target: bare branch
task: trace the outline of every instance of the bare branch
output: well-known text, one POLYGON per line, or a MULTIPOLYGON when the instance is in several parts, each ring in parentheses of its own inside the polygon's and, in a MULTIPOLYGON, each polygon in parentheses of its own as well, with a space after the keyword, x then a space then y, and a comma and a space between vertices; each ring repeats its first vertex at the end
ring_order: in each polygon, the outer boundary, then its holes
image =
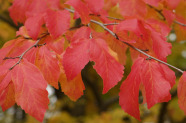
POLYGON ((23 58, 24 55, 30 50, 34 47, 38 47, 37 46, 40 41, 40 40, 41 39, 37 40, 35 44, 30 47, 19 56, 17 57, 19 57, 19 61, 10 68, 9 70, 12 70, 15 66, 19 64, 23 58))
POLYGON ((184 24, 175 20, 174 22, 182 26, 186 26, 186 24, 184 24))
POLYGON ((123 21, 124 19, 117 18, 108 16, 106 16, 107 18, 117 20, 123 21))
MULTIPOLYGON (((141 50, 126 42, 119 39, 119 38, 114 32, 109 29, 102 23, 92 19, 91 18, 90 22, 100 25, 103 29, 107 31, 114 37, 118 40, 127 45, 133 49, 139 52, 148 57, 148 59, 153 59, 157 61, 170 67, 182 73, 184 72, 184 71, 176 67, 165 62, 150 55, 141 50)), ((162 14, 161 11, 162 10, 159 10, 151 6, 150 7, 155 9, 158 13, 162 14)), ((74 11, 70 9, 65 9, 68 10, 70 12, 74 13, 74 11)))
POLYGON ((30 47, 26 50, 19 56, 13 57, 5 57, 4 60, 9 59, 14 59, 19 58, 18 62, 12 66, 9 70, 12 70, 15 66, 19 64, 23 58, 24 55, 30 50, 35 47, 42 46, 46 44, 47 43, 42 44, 38 44, 42 38, 43 38, 49 34, 48 31, 47 33, 43 33, 45 34, 39 38, 38 39, 35 44, 30 47))
POLYGON ((102 24, 105 26, 112 25, 118 25, 120 23, 110 23, 106 24, 102 24))

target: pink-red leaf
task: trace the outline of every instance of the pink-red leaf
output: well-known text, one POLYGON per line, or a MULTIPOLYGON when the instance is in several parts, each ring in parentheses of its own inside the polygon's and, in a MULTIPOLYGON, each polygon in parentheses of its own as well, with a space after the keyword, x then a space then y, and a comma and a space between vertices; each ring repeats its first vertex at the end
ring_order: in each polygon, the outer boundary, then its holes
POLYGON ((141 75, 139 74, 142 69, 142 65, 144 60, 142 58, 138 58, 133 65, 130 73, 127 77, 127 78, 122 84, 120 88, 119 99, 119 103, 124 111, 126 112, 137 119, 140 120, 140 116, 138 100, 139 93, 139 89, 141 81, 141 75))
POLYGON ((43 16, 42 14, 37 14, 37 15, 30 17, 26 20, 25 25, 25 26, 30 37, 34 39, 35 41, 38 37, 39 33, 41 29, 41 27, 44 23, 43 16))
POLYGON ((186 116, 186 73, 185 71, 179 81, 178 88, 178 103, 180 108, 184 111, 184 112, 186 116))
POLYGON ((35 64, 36 64, 36 66, 40 69, 43 74, 46 81, 53 86, 58 89, 58 81, 60 73, 60 69, 58 64, 58 60, 54 57, 56 57, 54 53, 49 51, 47 48, 48 47, 43 46, 39 49, 38 53, 35 64))
POLYGON ((38 69, 37 67, 30 63, 25 60, 24 60, 12 70, 12 80, 15 87, 15 99, 17 104, 21 106, 21 108, 25 110, 25 112, 30 114, 30 115, 34 117, 41 122, 42 122, 45 113, 48 107, 49 102, 48 98, 48 94, 46 90, 47 84, 47 83, 41 73, 38 69))
POLYGON ((103 93, 105 93, 110 89, 116 85, 121 79, 123 76, 123 71, 124 67, 118 62, 109 54, 109 50, 107 45, 103 39, 80 39, 80 40, 73 43, 72 44, 66 51, 63 58, 63 63, 64 69, 68 79, 72 80, 73 78, 79 74, 86 64, 90 61, 94 61, 95 63, 94 67, 99 75, 102 77, 104 86, 103 91, 103 93))
POLYGON ((171 98, 170 92, 172 81, 176 79, 174 77, 168 78, 169 76, 168 74, 172 75, 172 71, 171 71, 157 63, 157 62, 152 60, 148 61, 143 58, 139 57, 135 62, 132 67, 131 73, 128 76, 126 80, 122 83, 119 96, 120 96, 119 102, 124 111, 125 111, 134 117, 138 119, 140 119, 139 108, 138 101, 139 89, 142 89, 143 97, 144 98, 144 102, 148 102, 147 103, 148 108, 150 108, 155 104, 161 102, 166 102, 170 100, 171 98), (165 71, 166 69, 168 73, 164 73, 165 71))
POLYGON ((89 9, 95 14, 99 14, 100 10, 103 8, 104 4, 104 0, 85 0, 85 1, 88 5, 89 9))
POLYGON ((65 72, 66 75, 68 80, 71 80, 77 76, 88 62, 89 62, 89 43, 88 39, 80 39, 80 40, 75 42, 71 44, 71 46, 67 48, 65 53, 63 57, 63 64, 65 72))
POLYGON ((145 87, 145 91, 147 104, 148 108, 151 108, 154 104, 162 102, 166 102, 170 100, 171 98, 170 92, 169 92, 171 88, 170 83, 170 82, 165 79, 162 75, 159 67, 160 67, 158 63, 154 61, 144 61, 144 63, 142 73, 142 78, 143 84, 145 87))
POLYGON ((92 39, 91 41, 90 39, 90 60, 95 62, 94 68, 101 77, 102 77, 103 81, 103 93, 105 93, 113 87, 122 79, 123 75, 124 71, 123 73, 124 68, 121 64, 114 59, 109 53, 108 46, 104 40, 102 39, 95 39, 97 40, 92 39))
POLYGON ((70 13, 66 10, 60 10, 56 11, 49 9, 48 9, 46 14, 45 17, 46 25, 48 29, 48 30, 53 38, 55 39, 64 34, 70 26, 70 13))
POLYGON ((119 3, 120 11, 121 9, 121 14, 124 16, 142 16, 142 17, 146 15, 147 11, 146 4, 141 0, 121 0, 119 3))
POLYGON ((10 15, 14 22, 15 23, 17 24, 17 22, 21 22, 21 23, 25 21, 26 18, 25 13, 28 8, 30 1, 31 0, 14 0, 13 3, 13 4, 9 9, 10 15))
POLYGON ((70 0, 65 3, 71 5, 80 16, 83 24, 88 24, 90 20, 89 14, 90 12, 88 8, 85 3, 84 3, 80 0, 70 0))
MULTIPOLYGON (((9 108, 15 104, 15 95, 14 86, 12 82, 10 82, 6 88, 2 91, 0 91, 0 106, 1 106, 3 111, 7 110, 9 108)), ((10 78, 11 80, 11 77, 10 78)))

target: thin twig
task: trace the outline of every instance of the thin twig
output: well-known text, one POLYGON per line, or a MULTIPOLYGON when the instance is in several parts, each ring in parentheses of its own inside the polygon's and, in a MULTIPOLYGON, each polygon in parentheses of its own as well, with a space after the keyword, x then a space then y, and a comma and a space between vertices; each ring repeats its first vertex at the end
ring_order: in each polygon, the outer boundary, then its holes
POLYGON ((40 40, 41 39, 37 40, 35 44, 30 47, 19 56, 19 61, 10 68, 9 70, 12 70, 15 66, 19 64, 23 58, 24 55, 30 50, 34 47, 38 47, 37 46, 40 41, 40 40))
MULTIPOLYGON (((149 59, 153 59, 157 61, 170 67, 182 73, 184 72, 184 71, 174 66, 167 63, 152 56, 139 49, 128 43, 119 39, 119 38, 114 32, 109 29, 102 23, 92 19, 91 18, 90 22, 100 25, 102 28, 108 32, 114 37, 118 40, 132 48, 137 51, 143 54, 149 58, 149 59)), ((66 7, 66 11, 67 10, 70 12, 74 13, 74 10, 68 9, 66 7)), ((159 10, 155 8, 154 8, 157 12, 161 13, 161 10, 159 10)))
POLYGON ((30 47, 26 50, 19 56, 13 57, 5 57, 4 60, 8 59, 12 59, 19 58, 18 62, 12 66, 9 70, 12 70, 15 66, 19 64, 23 58, 24 55, 30 50, 35 47, 41 46, 46 44, 47 43, 42 44, 38 44, 42 38, 43 38, 49 34, 48 32, 46 33, 42 36, 39 38, 38 39, 35 44, 30 47))
POLYGON ((106 27, 104 26, 105 25, 97 21, 93 20, 90 21, 99 25, 107 31, 118 40, 132 48, 137 51, 143 54, 149 58, 149 59, 153 59, 157 61, 170 67, 182 73, 185 72, 180 69, 174 66, 169 64, 154 57, 150 55, 139 49, 128 43, 124 41, 121 41, 116 34, 106 27))
POLYGON ((174 22, 182 26, 186 26, 186 24, 184 24, 175 20, 174 22))
POLYGON ((112 25, 118 25, 120 23, 110 23, 106 24, 102 24, 105 26, 112 25))
MULTIPOLYGON (((148 6, 151 8, 152 8, 157 12, 163 17, 163 20, 166 20, 165 16, 163 15, 162 10, 160 10, 150 5, 148 6)), ((186 26, 186 24, 180 22, 176 20, 174 20, 174 23, 178 24, 182 26, 186 26)))
POLYGON ((117 20, 123 21, 124 19, 117 18, 108 16, 106 16, 107 18, 117 20))

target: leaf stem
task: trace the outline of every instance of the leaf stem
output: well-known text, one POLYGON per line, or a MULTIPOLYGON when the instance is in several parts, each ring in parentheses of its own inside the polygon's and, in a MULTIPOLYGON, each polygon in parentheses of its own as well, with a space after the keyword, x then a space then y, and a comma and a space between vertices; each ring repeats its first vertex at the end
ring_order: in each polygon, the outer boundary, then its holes
POLYGON ((18 62, 17 62, 8 70, 12 70, 15 66, 19 64, 23 58, 24 55, 30 50, 35 47, 42 46, 46 44, 47 43, 41 44, 39 44, 40 40, 45 37, 45 36, 49 34, 50 33, 45 33, 44 35, 39 38, 38 39, 35 44, 30 47, 26 50, 19 56, 13 57, 5 57, 4 60, 8 59, 12 59, 19 58, 18 62))

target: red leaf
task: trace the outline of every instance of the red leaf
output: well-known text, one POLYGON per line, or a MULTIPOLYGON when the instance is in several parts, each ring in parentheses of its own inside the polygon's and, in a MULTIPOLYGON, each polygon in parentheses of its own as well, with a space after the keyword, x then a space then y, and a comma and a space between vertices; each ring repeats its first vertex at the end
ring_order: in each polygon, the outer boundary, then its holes
POLYGON ((63 37, 61 38, 56 39, 56 40, 51 37, 52 36, 47 36, 46 40, 45 38, 45 42, 47 45, 46 46, 57 53, 58 54, 59 54, 63 53, 64 49, 64 47, 65 39, 63 37))
POLYGON ((71 46, 67 48, 65 53, 63 57, 63 64, 65 72, 66 75, 68 80, 71 80, 75 78, 75 76, 77 76, 88 62, 89 62, 89 43, 88 39, 81 39, 71 44, 71 46))
POLYGON ((175 83, 176 77, 174 71, 173 71, 167 66, 163 64, 160 64, 160 69, 163 71, 161 72, 165 79, 169 82, 170 82, 171 87, 173 87, 175 83))
MULTIPOLYGON (((10 82, 8 86, 2 91, 0 91, 0 104, 2 108, 3 111, 7 110, 9 108, 15 104, 15 95, 14 86, 12 82, 10 82)), ((11 80, 11 77, 10 78, 11 80)))
POLYGON ((26 14, 27 17, 31 17, 36 15, 37 14, 41 14, 45 13, 48 7, 47 5, 47 1, 45 0, 30 0, 32 1, 28 7, 26 14))
POLYGON ((99 14, 100 10, 103 8, 104 4, 104 0, 85 0, 85 1, 88 5, 89 9, 95 14, 99 14))
POLYGON ((30 4, 30 0, 29 1, 27 0, 14 0, 13 3, 13 4, 9 9, 10 15, 14 22, 15 23, 17 24, 17 22, 21 22, 21 23, 25 21, 26 18, 25 13, 28 8, 29 4, 30 4))
POLYGON ((159 64, 157 62, 153 61, 144 61, 144 63, 142 73, 142 80, 143 84, 145 87, 146 99, 148 108, 150 108, 155 104, 161 102, 166 102, 170 100, 171 98, 170 92, 169 92, 171 88, 170 83, 170 82, 165 79, 164 76, 162 76, 159 64))
POLYGON ((14 84, 15 88, 15 99, 17 104, 21 106, 21 108, 25 110, 25 112, 30 114, 30 115, 34 117, 41 122, 42 122, 45 113, 48 107, 49 102, 48 98, 48 94, 46 90, 47 84, 47 83, 39 70, 32 64, 24 60, 12 70, 12 80, 14 84))
POLYGON ((37 15, 30 17, 26 20, 25 25, 25 26, 30 37, 34 39, 35 41, 38 37, 39 33, 41 29, 41 27, 44 23, 43 16, 42 14, 37 14, 37 15))
POLYGON ((144 2, 150 5, 158 7, 158 5, 161 0, 143 0, 144 2))
POLYGON ((180 2, 180 0, 165 0, 170 9, 175 9, 177 7, 180 2))
POLYGON ((121 2, 119 2, 119 6, 121 11, 121 14, 124 16, 145 16, 147 12, 146 4, 141 0, 121 0, 121 2))
POLYGON ((142 88, 142 92, 144 96, 144 102, 148 102, 147 103, 148 108, 150 108, 155 104, 161 102, 166 102, 170 100, 171 98, 170 92, 171 87, 170 82, 171 84, 174 78, 175 77, 167 78, 169 73, 170 73, 172 76, 172 72, 166 68, 162 67, 160 64, 155 61, 148 61, 143 58, 139 57, 135 62, 132 67, 131 72, 128 76, 126 80, 122 83, 120 90, 120 97, 119 102, 124 111, 125 111, 134 117, 138 119, 140 119, 139 110, 138 99, 140 84, 142 88), (167 73, 161 74, 165 71, 163 70, 168 70, 167 73))
POLYGON ((83 90, 85 90, 84 84, 81 77, 81 73, 78 74, 73 80, 67 81, 66 77, 64 73, 62 73, 60 77, 59 81, 61 85, 61 89, 63 93, 64 92, 72 101, 76 101, 77 99, 83 95, 83 90))
POLYGON ((107 45, 103 39, 80 39, 80 40, 73 43, 72 44, 66 51, 63 58, 63 63, 64 69, 68 79, 72 80, 73 78, 79 74, 86 64, 90 61, 94 61, 95 63, 94 67, 99 75, 102 77, 104 85, 103 92, 104 93, 105 93, 119 82, 123 76, 123 71, 124 67, 118 62, 109 54, 109 50, 107 45))
POLYGON ((103 81, 103 93, 105 93, 113 87, 122 79, 123 75, 124 71, 123 73, 124 68, 121 64, 114 59, 109 53, 108 46, 104 40, 102 39, 95 39, 97 40, 92 39, 91 41, 90 39, 90 60, 95 62, 94 68, 101 77, 102 77, 103 81))
POLYGON ((85 38, 89 39, 88 38, 90 37, 91 29, 88 27, 82 27, 78 29, 74 34, 71 40, 71 42, 73 42, 78 39, 85 38))
POLYGON ((151 34, 153 42, 153 49, 155 53, 160 60, 166 61, 166 57, 170 54, 171 54, 171 50, 172 46, 170 42, 169 44, 166 40, 166 37, 161 36, 161 35, 156 32, 152 32, 151 34))
POLYGON ((185 71, 179 81, 178 88, 178 103, 180 108, 184 111, 184 112, 186 116, 186 95, 185 97, 186 93, 186 73, 185 71))
POLYGON ((144 61, 143 58, 138 58, 133 65, 130 73, 127 77, 127 78, 122 84, 120 88, 119 99, 119 103, 124 111, 126 112, 137 119, 140 120, 140 116, 138 100, 139 93, 139 89, 141 81, 141 77, 140 73, 142 69, 142 65, 144 61))
POLYGON ((68 4, 72 6, 75 10, 76 11, 77 11, 81 18, 83 24, 88 24, 90 20, 89 15, 90 12, 88 8, 85 4, 86 3, 84 3, 80 0, 70 0, 65 3, 68 4))
POLYGON ((64 34, 70 26, 70 14, 67 10, 59 11, 61 10, 56 11, 49 9, 48 8, 47 13, 45 16, 46 25, 48 29, 48 30, 53 38, 55 39, 64 34))
POLYGON ((16 63, 15 60, 10 60, 12 61, 7 61, 2 65, 0 67, 0 71, 1 69, 0 74, 0 106, 1 106, 3 111, 4 111, 9 108, 15 104, 15 99, 14 94, 15 96, 14 87, 14 86, 12 82, 11 81, 11 71, 8 69, 10 68, 16 63))
POLYGON ((162 12, 166 19, 169 25, 171 25, 172 24, 174 19, 177 17, 175 15, 172 11, 165 9, 164 8, 163 12, 162 12))
POLYGON ((58 64, 58 60, 55 58, 55 54, 54 54, 48 50, 45 46, 43 46, 39 49, 38 54, 36 58, 36 63, 35 61, 36 66, 40 69, 43 74, 46 81, 57 89, 58 89, 58 81, 60 73, 60 69, 58 64))

